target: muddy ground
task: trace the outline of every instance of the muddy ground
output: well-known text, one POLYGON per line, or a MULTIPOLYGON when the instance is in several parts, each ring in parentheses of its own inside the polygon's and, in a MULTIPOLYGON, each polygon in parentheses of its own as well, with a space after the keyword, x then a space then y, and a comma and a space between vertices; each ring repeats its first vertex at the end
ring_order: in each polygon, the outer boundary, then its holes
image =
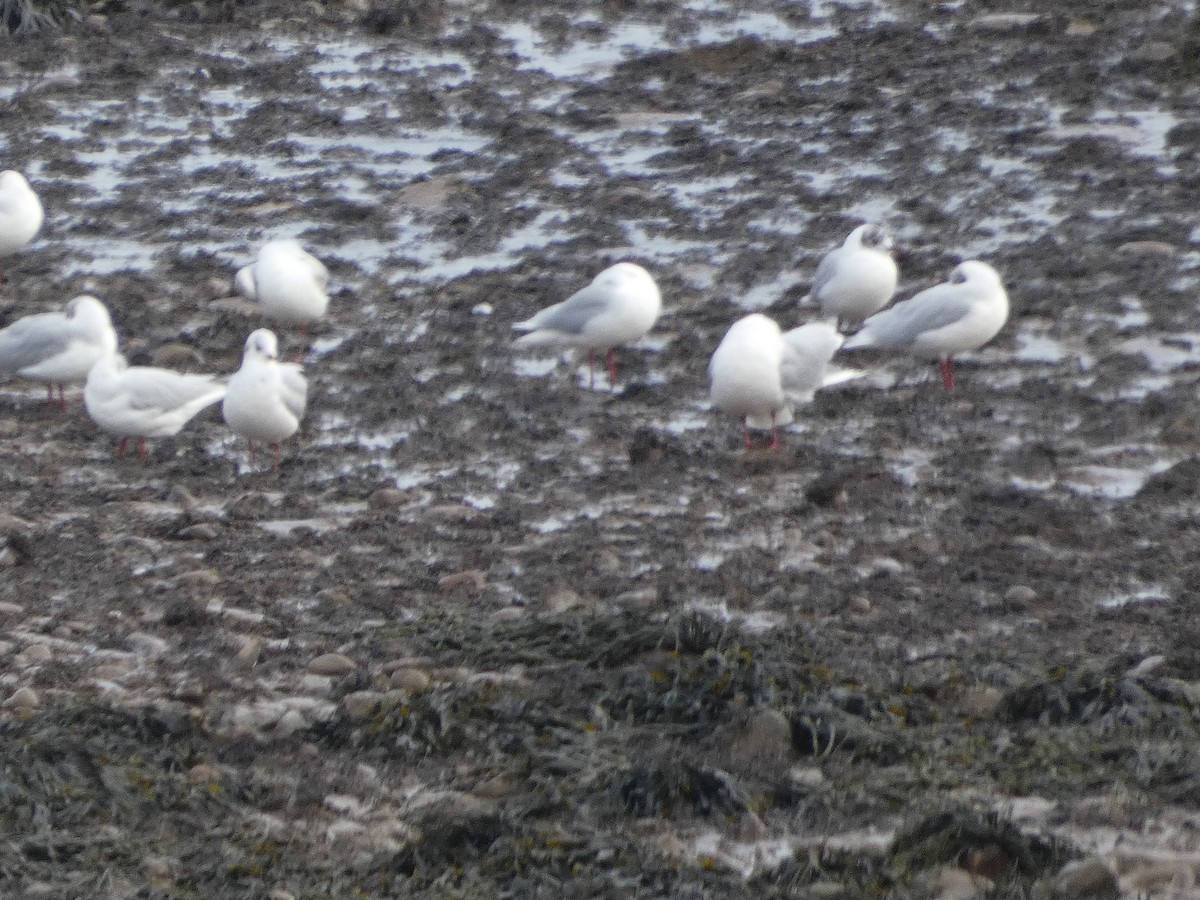
POLYGON ((139 460, 118 460, 77 403, 64 415, 46 407, 39 386, 10 382, 1 390, 2 493, 0 887, 8 897, 657 897, 1196 896, 1200 791, 1197 487, 1197 98, 1188 4, 1016 3, 982 16, 972 3, 892 3, 400 4, 283 3, 116 7, 60 30, 0 41, 0 163, 26 172, 47 206, 47 224, 0 289, 4 322, 89 290, 107 301, 130 355, 203 371, 233 371, 255 311, 229 294, 232 274, 267 236, 297 235, 331 267, 333 310, 307 348, 311 409, 278 474, 248 459, 213 411, 139 460), (965 360, 952 396, 924 362, 865 354, 848 361, 870 372, 805 408, 780 454, 742 454, 738 427, 705 405, 705 364, 727 326, 748 308, 767 308, 786 325, 813 315, 798 303, 817 259, 865 216, 886 221, 901 242, 902 296, 940 280, 960 258, 986 258, 1008 282, 1014 315, 994 345, 965 360), (618 390, 588 389, 585 365, 513 357, 509 324, 570 293, 615 259, 642 261, 661 282, 667 310, 652 338, 622 354, 618 390))

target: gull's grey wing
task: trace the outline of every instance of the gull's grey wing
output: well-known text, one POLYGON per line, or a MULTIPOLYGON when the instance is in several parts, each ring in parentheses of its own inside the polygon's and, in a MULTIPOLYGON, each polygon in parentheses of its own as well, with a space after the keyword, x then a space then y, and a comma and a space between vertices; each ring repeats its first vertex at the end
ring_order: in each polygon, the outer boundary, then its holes
POLYGON ((137 410, 157 409, 167 411, 177 409, 210 394, 214 403, 224 395, 224 387, 208 376, 178 373, 167 370, 140 368, 125 371, 122 381, 122 388, 128 396, 130 407, 137 410))
POLYGON ((580 335, 590 321, 607 310, 611 302, 609 294, 606 289, 589 285, 559 304, 546 308, 524 323, 520 323, 521 327, 530 330, 543 329, 573 335, 580 335))
POLYGON ((885 345, 910 345, 921 335, 953 324, 964 318, 972 309, 971 299, 959 285, 943 284, 931 288, 868 319, 864 328, 877 343, 885 345))
POLYGON ((279 368, 281 389, 280 398, 289 411, 299 419, 303 417, 306 408, 307 392, 307 381, 298 365, 294 364, 281 364, 279 368))
POLYGON ((73 335, 65 317, 60 313, 43 313, 21 319, 0 331, 0 371, 14 373, 35 365, 65 351, 68 347, 73 335))
POLYGON ((826 254, 819 263, 815 272, 809 293, 812 298, 820 300, 819 294, 834 278, 838 270, 841 248, 839 247, 826 254))

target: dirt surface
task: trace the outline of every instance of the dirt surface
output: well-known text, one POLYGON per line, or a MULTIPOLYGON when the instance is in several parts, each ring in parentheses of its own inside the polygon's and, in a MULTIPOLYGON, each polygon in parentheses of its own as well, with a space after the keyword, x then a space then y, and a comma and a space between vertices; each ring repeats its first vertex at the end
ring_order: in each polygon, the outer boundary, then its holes
POLYGON ((265 238, 294 234, 331 267, 333 305, 306 352, 311 409, 278 474, 246 454, 211 411, 141 461, 117 458, 76 402, 65 416, 47 407, 37 385, 3 385, 0 775, 0 887, 8 897, 869 897, 1194 895, 1200 863, 1193 816, 1200 793, 1196 370, 1199 365, 1195 48, 1186 4, 1016 3, 983 16, 968 3, 695 3, 415 3, 387 13, 362 4, 216 3, 120 11, 0 44, 0 167, 24 170, 47 206, 47 225, 0 286, 4 322, 90 291, 108 302, 128 353, 194 370, 233 372, 256 313, 230 294, 232 274, 265 238), (1014 315, 994 345, 964 360, 951 396, 925 362, 861 353, 868 376, 818 396, 775 454, 741 454, 739 427, 706 406, 706 361, 730 322, 755 307, 790 325, 814 315, 799 303, 817 259, 864 217, 885 221, 901 243, 902 296, 941 280, 958 259, 985 258, 1006 278, 1014 315), (662 285, 667 311, 651 338, 622 353, 618 390, 588 389, 586 367, 513 356, 509 324, 568 294, 618 258, 644 263, 662 285))

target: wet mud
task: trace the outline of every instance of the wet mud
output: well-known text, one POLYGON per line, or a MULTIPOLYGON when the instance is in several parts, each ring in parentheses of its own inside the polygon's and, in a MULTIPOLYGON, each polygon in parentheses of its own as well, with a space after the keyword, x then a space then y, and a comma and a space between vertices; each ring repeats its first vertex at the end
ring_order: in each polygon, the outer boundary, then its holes
POLYGON ((258 315, 232 292, 232 275, 266 238, 297 236, 331 268, 332 314, 307 338, 280 330, 310 376, 310 411, 278 474, 239 445, 212 410, 141 460, 118 458, 75 401, 62 415, 34 384, 1 384, 0 714, 1 884, 14 895, 100 897, 522 896, 743 897, 1125 896, 1198 884, 1194 810, 1200 791, 1197 508, 1197 95, 1188 5, 1018 4, 982 15, 972 4, 894 3, 491 4, 197 4, 108 11, 55 30, 0 41, 0 164, 25 171, 47 207, 47 224, 0 287, 3 322, 90 291, 108 302, 127 354, 197 371, 232 372, 258 315), (706 404, 706 361, 732 320, 757 308, 792 326, 816 315, 800 302, 818 258, 864 218, 885 222, 901 244, 901 297, 941 280, 960 259, 986 259, 1008 284, 1014 315, 994 344, 963 359, 952 395, 928 362, 865 352, 843 359, 869 374, 819 395, 783 436, 783 452, 742 454, 740 428, 706 404), (622 258, 645 264, 662 286, 666 313, 648 339, 619 353, 619 385, 589 388, 586 360, 513 355, 510 327, 622 258))

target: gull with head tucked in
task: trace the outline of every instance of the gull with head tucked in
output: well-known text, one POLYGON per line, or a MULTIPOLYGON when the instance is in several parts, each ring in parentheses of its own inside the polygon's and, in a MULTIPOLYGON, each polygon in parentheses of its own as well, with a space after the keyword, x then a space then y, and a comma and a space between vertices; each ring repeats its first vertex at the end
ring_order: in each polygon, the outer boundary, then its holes
POLYGON ((35 314, 21 318, 0 331, 0 372, 47 383, 48 401, 54 405, 53 386, 58 385, 58 405, 65 410, 64 384, 83 382, 94 363, 117 350, 117 338, 107 308, 95 297, 83 295, 70 300, 63 311, 35 314))
POLYGON ((254 442, 269 443, 274 447, 276 472, 279 468, 282 441, 296 433, 306 408, 307 382, 298 363, 279 363, 277 338, 269 329, 258 329, 247 337, 241 368, 229 379, 222 407, 223 417, 231 429, 248 439, 250 460, 254 459, 254 442))
POLYGON ((777 449, 779 445, 777 427, 793 421, 793 404, 810 402, 818 389, 862 375, 854 370, 830 370, 829 362, 844 340, 831 323, 823 322, 811 323, 783 333, 775 322, 765 315, 756 313, 743 317, 731 326, 713 355, 709 364, 710 398, 717 407, 740 418, 743 424, 746 451, 753 449, 750 429, 771 429, 771 438, 763 449, 777 449))
POLYGON ((605 350, 611 386, 615 386, 617 376, 614 353, 615 347, 636 341, 649 332, 661 313, 661 294, 652 276, 639 265, 623 262, 604 269, 591 283, 563 301, 542 310, 529 319, 512 325, 515 330, 529 332, 515 341, 517 347, 553 346, 588 349, 590 385, 594 387, 594 363, 596 350, 605 350))
POLYGON ((997 270, 984 262, 973 260, 959 264, 953 271, 948 281, 925 290, 866 320, 861 329, 845 342, 845 349, 875 346, 899 348, 940 360, 944 387, 947 392, 954 389, 953 354, 979 349, 994 337, 1008 320, 1009 301, 997 270))
POLYGON ((138 437, 138 454, 143 460, 147 456, 146 439, 176 435, 199 411, 223 398, 226 388, 212 376, 180 373, 157 367, 129 367, 124 357, 114 353, 99 360, 88 373, 84 391, 84 403, 89 416, 101 429, 120 436, 117 455, 122 457, 129 437, 138 437))
POLYGON ((294 239, 271 240, 262 246, 254 263, 239 270, 235 277, 235 286, 242 295, 258 303, 264 316, 287 325, 299 325, 303 331, 309 323, 323 317, 330 303, 327 292, 328 271, 320 261, 310 254, 294 239))
POLYGON ((856 324, 882 309, 895 293, 898 279, 898 268, 892 255, 893 239, 882 226, 868 223, 856 227, 840 246, 826 254, 818 265, 808 297, 818 301, 824 316, 836 319, 839 324, 856 324))
MULTIPOLYGON (((13 170, 0 171, 0 260, 18 252, 31 242, 43 224, 44 212, 40 200, 23 175, 13 170)), ((0 285, 5 281, 4 272, 0 268, 0 285)))

